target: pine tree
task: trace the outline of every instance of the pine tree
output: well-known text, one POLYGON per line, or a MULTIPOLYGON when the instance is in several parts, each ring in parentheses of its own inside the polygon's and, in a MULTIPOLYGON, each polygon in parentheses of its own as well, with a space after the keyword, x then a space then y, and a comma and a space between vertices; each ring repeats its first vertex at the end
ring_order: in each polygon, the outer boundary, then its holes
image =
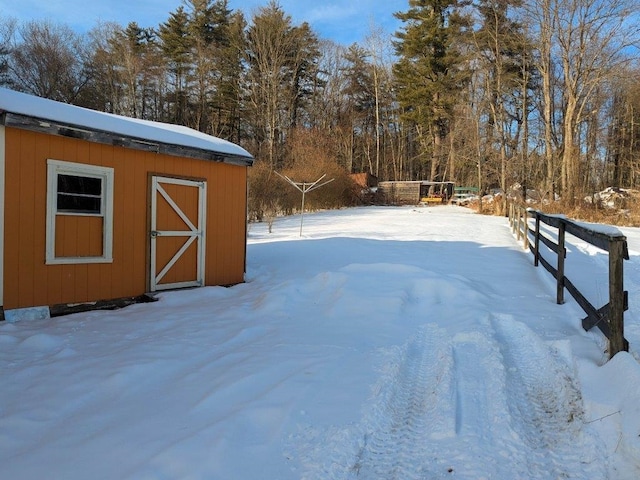
POLYGON ((351 128, 354 141, 360 148, 356 149, 362 154, 356 156, 354 168, 359 172, 368 172, 376 174, 370 153, 371 149, 370 140, 376 125, 374 113, 375 103, 375 91, 373 75, 373 68, 370 61, 368 52, 358 44, 353 44, 347 50, 344 56, 346 63, 346 67, 343 71, 345 78, 345 84, 342 92, 347 100, 347 115, 351 122, 351 128))
POLYGON ((238 134, 236 125, 240 99, 239 94, 242 73, 241 54, 243 47, 243 31, 245 24, 242 14, 236 14, 228 7, 228 0, 189 0, 185 2, 189 9, 189 34, 192 40, 191 44, 192 78, 193 87, 192 97, 191 126, 205 132, 227 137, 238 134))
POLYGON ((189 31, 189 16, 181 5, 175 12, 171 13, 169 19, 159 27, 159 34, 162 49, 167 60, 172 78, 172 85, 169 94, 169 111, 166 120, 172 123, 186 125, 187 121, 188 97, 188 85, 187 81, 191 70, 190 54, 192 46, 192 37, 189 31))
POLYGON ((305 123, 304 116, 315 88, 322 88, 325 82, 319 76, 319 58, 320 54, 318 38, 306 22, 294 29, 296 45, 293 50, 293 55, 291 59, 291 70, 293 74, 289 85, 290 93, 290 127, 295 128, 301 126, 305 123))
POLYGON ((211 126, 213 134, 224 137, 236 142, 240 142, 244 129, 242 118, 244 114, 244 68, 243 59, 246 49, 246 41, 245 32, 246 22, 242 12, 230 12, 227 22, 224 27, 224 35, 218 46, 217 52, 218 63, 217 67, 216 88, 211 103, 211 126))
POLYGON ((188 20, 187 31, 189 39, 189 59, 190 67, 188 79, 189 89, 189 107, 187 124, 191 127, 204 132, 210 132, 209 107, 210 98, 215 88, 214 83, 216 68, 216 46, 214 42, 215 34, 218 27, 215 22, 211 0, 184 0, 188 10, 188 20))
POLYGON ((409 0, 409 11, 402 13, 396 13, 396 17, 404 23, 404 27, 396 34, 397 40, 395 44, 397 54, 400 58, 394 68, 398 89, 398 97, 404 110, 404 117, 415 126, 415 132, 423 155, 430 165, 429 176, 432 181, 437 179, 444 157, 443 146, 451 125, 454 109, 469 77, 469 65, 464 54, 465 36, 471 24, 470 20, 466 14, 462 12, 461 2, 454 0, 409 0))

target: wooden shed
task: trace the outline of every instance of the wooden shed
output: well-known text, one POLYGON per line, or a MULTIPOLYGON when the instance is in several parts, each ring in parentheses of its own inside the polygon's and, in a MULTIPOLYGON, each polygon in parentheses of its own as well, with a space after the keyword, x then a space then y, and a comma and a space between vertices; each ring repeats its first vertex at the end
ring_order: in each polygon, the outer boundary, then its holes
POLYGON ((254 160, 248 152, 235 144, 183 127, 117 116, 60 103, 0 88, 0 246, 0 310, 7 319, 53 314, 71 304, 90 306, 105 300, 131 300, 149 292, 186 287, 235 284, 243 281, 246 256, 247 170, 254 160))
POLYGON ((420 180, 418 181, 386 181, 378 183, 378 189, 380 194, 386 203, 397 205, 416 205, 420 203, 434 203, 430 200, 434 200, 438 203, 446 203, 453 194, 454 187, 454 183, 449 181, 432 181, 420 180))

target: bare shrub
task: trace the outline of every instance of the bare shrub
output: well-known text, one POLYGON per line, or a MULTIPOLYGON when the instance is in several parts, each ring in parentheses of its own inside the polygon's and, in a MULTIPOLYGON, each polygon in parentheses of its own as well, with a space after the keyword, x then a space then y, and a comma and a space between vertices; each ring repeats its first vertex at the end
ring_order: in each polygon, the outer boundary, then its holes
MULTIPOLYGON (((279 172, 296 182, 312 183, 325 175, 323 181, 333 179, 330 183, 308 193, 305 198, 305 210, 333 209, 358 204, 360 187, 353 181, 349 174, 337 161, 337 145, 327 133, 317 130, 297 129, 287 141, 286 166, 279 172)), ((272 170, 268 161, 259 158, 249 172, 248 221, 268 222, 270 232, 274 220, 279 215, 288 215, 300 210, 301 202, 301 193, 279 176, 272 170)))
POLYGON ((325 132, 317 130, 300 130, 295 131, 289 143, 289 156, 288 168, 284 169, 283 173, 296 182, 314 182, 324 175, 326 180, 333 179, 332 182, 310 193, 306 199, 306 207, 311 210, 337 208, 355 205, 358 201, 358 187, 345 169, 338 164, 335 141, 325 132))
POLYGON ((268 221, 270 230, 273 222, 277 215, 283 211, 283 207, 281 187, 279 183, 279 178, 271 169, 267 161, 256 161, 251 169, 249 169, 248 190, 248 220, 251 222, 257 222, 268 221))
POLYGON ((640 199, 633 197, 628 197, 624 203, 624 208, 604 208, 601 202, 570 202, 561 200, 542 204, 531 204, 530 206, 543 212, 549 214, 561 214, 573 219, 590 223, 598 223, 619 226, 625 226, 640 227, 640 199))

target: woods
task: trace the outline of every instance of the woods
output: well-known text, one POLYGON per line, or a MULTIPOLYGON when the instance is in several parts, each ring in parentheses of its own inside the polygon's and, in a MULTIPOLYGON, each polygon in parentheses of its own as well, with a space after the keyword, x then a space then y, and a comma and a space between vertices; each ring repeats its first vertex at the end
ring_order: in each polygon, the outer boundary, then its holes
POLYGON ((346 47, 319 36, 308 23, 297 24, 275 0, 247 15, 229 8, 228 0, 184 0, 161 24, 152 26, 100 24, 84 35, 64 25, 46 21, 20 23, 9 18, 0 18, 0 83, 13 89, 90 108, 133 117, 180 124, 239 143, 257 157, 250 184, 252 216, 259 219, 269 212, 295 209, 294 197, 272 174, 273 169, 306 182, 325 172, 340 180, 308 201, 311 206, 348 204, 358 197, 348 181, 349 173, 368 172, 383 180, 449 181, 478 188, 482 192, 519 185, 521 189, 533 189, 549 201, 559 196, 569 204, 608 186, 638 188, 640 103, 637 85, 640 5, 634 0, 534 0, 525 3, 520 0, 408 0, 406 10, 395 14, 402 27, 391 36, 374 27, 363 41, 346 47))

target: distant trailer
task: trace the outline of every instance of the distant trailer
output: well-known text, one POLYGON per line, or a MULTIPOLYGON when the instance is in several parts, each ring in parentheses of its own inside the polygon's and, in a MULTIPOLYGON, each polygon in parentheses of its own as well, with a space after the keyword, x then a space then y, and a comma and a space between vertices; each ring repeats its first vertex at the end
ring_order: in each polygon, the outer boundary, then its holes
POLYGON ((185 127, 122 117, 68 105, 0 88, 0 191, 3 201, 0 209, 0 310, 7 319, 64 313, 73 308, 124 302, 154 292, 175 288, 235 284, 244 281, 246 243, 247 169, 253 162, 252 156, 239 146, 185 127))
POLYGON ((436 204, 445 203, 452 197, 455 185, 454 182, 445 182, 427 181, 424 180, 420 181, 387 181, 378 183, 378 189, 383 198, 385 203, 393 205, 417 205, 421 203, 436 204))
POLYGON ((477 195, 479 190, 478 187, 464 186, 454 187, 454 193, 457 194, 472 194, 477 195))

